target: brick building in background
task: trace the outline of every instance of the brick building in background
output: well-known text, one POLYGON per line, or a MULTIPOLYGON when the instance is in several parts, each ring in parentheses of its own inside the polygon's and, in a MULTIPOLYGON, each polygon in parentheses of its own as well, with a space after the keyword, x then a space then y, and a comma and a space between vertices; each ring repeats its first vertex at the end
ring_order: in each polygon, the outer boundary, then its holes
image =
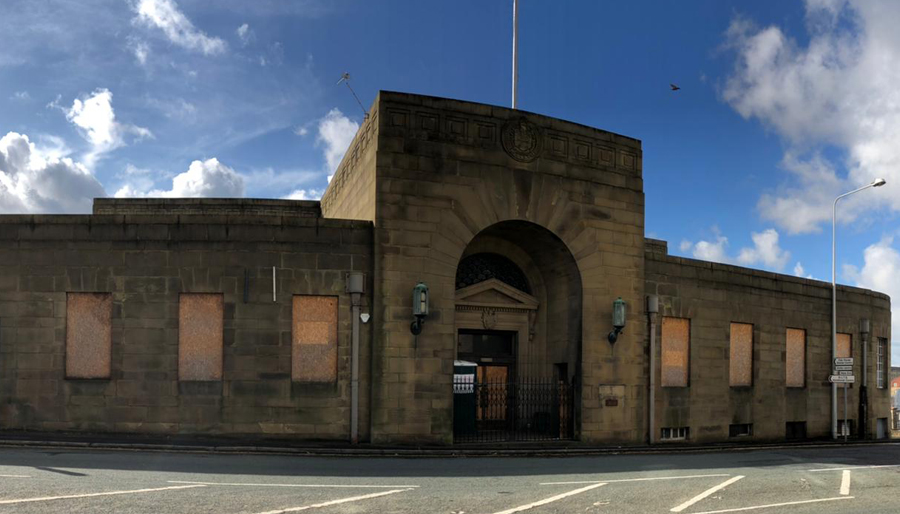
MULTIPOLYGON (((574 439, 591 443, 642 443, 648 440, 722 441, 830 436, 831 292, 827 283, 667 255, 666 242, 645 238, 641 143, 635 139, 522 111, 439 98, 381 92, 320 202, 225 199, 97 199, 91 216, 0 216, 0 428, 10 430, 112 432, 287 437, 348 441, 355 426, 361 441, 392 443, 574 439), (429 310, 420 334, 411 334, 413 287, 427 285, 429 310), (614 304, 619 298, 626 304, 625 328, 610 342, 614 304), (646 296, 658 297, 659 311, 651 338, 646 296), (349 293, 348 284, 361 272, 361 293, 349 293), (360 370, 354 399, 353 368, 360 370), (651 372, 655 401, 650 405, 651 372)), ((862 357, 861 319, 870 319, 868 436, 884 435, 890 413, 889 379, 890 299, 877 292, 842 286, 838 290, 839 356, 862 357)), ((849 419, 857 421, 858 384, 850 389, 849 419)), ((854 373, 862 377, 862 359, 856 358, 854 373)))

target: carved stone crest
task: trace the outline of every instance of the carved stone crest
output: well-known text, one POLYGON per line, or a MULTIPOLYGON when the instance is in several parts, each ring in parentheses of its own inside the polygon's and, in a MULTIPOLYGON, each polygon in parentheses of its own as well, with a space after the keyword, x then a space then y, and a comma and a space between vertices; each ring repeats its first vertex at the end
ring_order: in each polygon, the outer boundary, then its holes
POLYGON ((531 162, 540 154, 542 143, 540 131, 537 126, 522 117, 517 119, 508 121, 503 127, 500 135, 503 148, 513 159, 523 162, 531 162))
POLYGON ((493 309, 486 309, 482 311, 482 322, 484 329, 489 330, 493 329, 497 323, 497 312, 493 309))

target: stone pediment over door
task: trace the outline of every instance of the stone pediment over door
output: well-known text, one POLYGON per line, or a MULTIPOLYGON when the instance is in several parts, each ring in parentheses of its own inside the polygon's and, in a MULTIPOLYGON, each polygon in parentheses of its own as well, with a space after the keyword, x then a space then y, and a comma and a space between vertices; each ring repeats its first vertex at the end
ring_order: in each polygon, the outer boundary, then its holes
POLYGON ((534 335, 534 324, 539 303, 536 298, 496 279, 491 279, 456 290, 457 328, 482 328, 488 330, 510 330, 519 332, 530 341, 534 335))
POLYGON ((456 305, 461 306, 481 308, 505 308, 529 310, 536 310, 539 304, 536 298, 508 285, 498 279, 491 279, 456 290, 456 305))

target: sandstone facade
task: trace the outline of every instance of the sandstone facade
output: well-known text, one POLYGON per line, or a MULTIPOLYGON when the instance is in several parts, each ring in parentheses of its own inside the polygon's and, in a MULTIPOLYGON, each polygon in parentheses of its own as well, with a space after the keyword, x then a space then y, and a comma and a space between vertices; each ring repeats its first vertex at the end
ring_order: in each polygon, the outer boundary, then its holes
MULTIPOLYGON (((645 238, 641 142, 637 139, 508 108, 407 94, 381 92, 319 203, 270 200, 97 200, 92 216, 0 216, 0 429, 286 436, 307 439, 347 440, 350 432, 351 298, 346 289, 348 272, 366 274, 360 309, 371 318, 360 327, 360 439, 377 443, 454 443, 454 362, 461 354, 478 356, 478 345, 502 335, 510 346, 482 354, 482 364, 510 379, 540 378, 573 384, 573 437, 582 442, 640 444, 648 440, 650 337, 646 296, 660 297, 660 316, 689 320, 686 386, 665 388, 657 379, 654 434, 685 427, 689 441, 727 441, 748 424, 754 428, 743 440, 783 439, 802 422, 805 437, 826 437, 830 430, 830 284, 669 256, 664 243, 645 238), (750 384, 735 388, 729 383, 731 323, 752 324, 750 384), (803 387, 787 387, 786 329, 805 330, 803 387), (411 334, 413 287, 421 281, 429 287, 430 311, 420 335, 411 334), (620 298, 627 305, 626 326, 615 343, 608 342, 614 301, 620 298), (199 294, 196 319, 181 311, 184 295, 199 294), (88 328, 109 319, 109 339, 92 340, 88 328), (220 326, 222 361, 214 358, 220 326), (67 352, 78 352, 67 369, 67 352), (297 296, 326 299, 295 302, 297 296)), ((889 412, 889 393, 875 384, 879 338, 890 340, 890 300, 883 294, 842 286, 839 290, 838 331, 847 334, 861 375, 859 319, 869 319, 869 434, 889 412)), ((858 388, 851 388, 850 417, 855 420, 858 388)), ((666 337, 657 323, 657 342, 666 337)))

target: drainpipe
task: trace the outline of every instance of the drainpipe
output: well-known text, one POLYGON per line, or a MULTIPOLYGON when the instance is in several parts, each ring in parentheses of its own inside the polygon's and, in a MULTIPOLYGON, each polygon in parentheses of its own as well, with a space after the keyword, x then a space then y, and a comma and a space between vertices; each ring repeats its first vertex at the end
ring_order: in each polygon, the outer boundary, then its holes
POLYGON ((869 319, 860 319, 859 329, 862 341, 862 378, 859 390, 858 427, 858 435, 859 439, 867 439, 867 434, 868 405, 867 384, 867 367, 868 345, 868 338, 870 331, 870 323, 869 319))
POLYGON ((651 445, 655 443, 655 418, 656 358, 656 326, 659 307, 658 297, 650 294, 647 298, 647 309, 650 327, 650 341, 649 388, 648 423, 648 440, 651 445))
POLYGON ((347 274, 347 291, 351 296, 351 316, 352 324, 351 347, 351 405, 350 438, 352 444, 358 444, 359 390, 359 344, 361 295, 364 290, 364 275, 358 271, 347 274))

